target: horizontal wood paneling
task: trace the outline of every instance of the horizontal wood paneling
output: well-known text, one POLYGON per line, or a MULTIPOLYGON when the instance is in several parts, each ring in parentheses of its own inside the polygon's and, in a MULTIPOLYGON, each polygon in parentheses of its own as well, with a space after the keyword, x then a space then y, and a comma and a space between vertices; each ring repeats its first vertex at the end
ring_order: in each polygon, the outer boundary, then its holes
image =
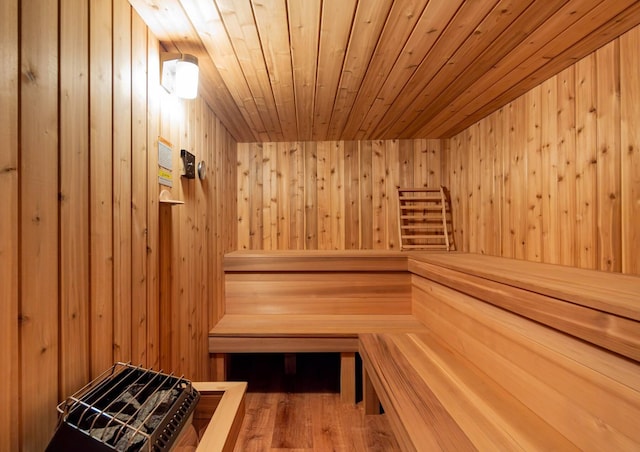
POLYGON ((444 153, 443 178, 451 193, 454 231, 459 250, 609 271, 639 274, 636 256, 639 249, 640 223, 632 219, 637 209, 640 187, 637 138, 640 122, 637 105, 640 101, 639 80, 636 70, 639 27, 631 31, 581 60, 451 139, 449 152, 444 153))
POLYGON ((411 314, 411 295, 409 274, 405 272, 376 272, 372 273, 364 272, 341 273, 329 272, 285 272, 281 273, 230 273, 225 275, 225 298, 226 314, 383 314, 391 312, 398 314, 411 314), (313 294, 313 303, 309 303, 309 294, 313 294))
POLYGON ((424 278, 416 278, 414 288, 414 299, 418 316, 435 336, 446 340, 447 347, 468 359, 470 363, 492 375, 502 388, 526 405, 527 411, 535 413, 581 450, 613 447, 620 450, 635 450, 640 439, 634 420, 638 415, 640 396, 637 363, 573 338, 555 330, 482 302, 475 298, 424 278))
POLYGON ((120 359, 177 373, 199 380, 209 379, 207 332, 217 318, 222 291, 222 254, 235 244, 235 228, 222 228, 226 224, 235 224, 236 143, 203 100, 173 101, 159 88, 159 43, 126 0, 103 1, 65 0, 35 6, 25 2, 3 2, 0 8, 3 65, 0 69, 0 135, 7 151, 0 152, 0 187, 6 198, 0 225, 0 282, 2 375, 6 390, 1 391, 0 450, 43 450, 51 437, 57 421, 56 405, 120 359), (157 154, 157 135, 166 133, 174 142, 174 194, 186 202, 174 209, 175 233, 167 244, 179 251, 168 264, 169 274, 160 274, 160 217, 157 154), (181 181, 177 162, 180 147, 193 150, 208 166, 207 180, 181 181), (167 330, 161 330, 159 304, 160 277, 175 277, 176 296, 170 293, 169 303, 181 316, 169 319, 167 330), (160 335, 168 335, 177 345, 178 359, 160 363, 160 335))
POLYGON ((439 187, 441 171, 441 140, 394 140, 389 141, 352 141, 239 144, 237 153, 238 249, 261 250, 292 249, 323 250, 338 249, 399 249, 397 210, 397 187, 439 187))

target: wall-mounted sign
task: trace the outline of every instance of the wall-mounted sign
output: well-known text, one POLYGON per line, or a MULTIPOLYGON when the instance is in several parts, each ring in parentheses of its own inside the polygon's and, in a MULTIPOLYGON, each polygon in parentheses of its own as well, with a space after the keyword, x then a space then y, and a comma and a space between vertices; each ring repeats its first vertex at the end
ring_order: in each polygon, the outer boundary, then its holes
POLYGON ((171 143, 159 136, 158 143, 158 180, 159 184, 170 187, 173 187, 172 166, 172 152, 171 143))

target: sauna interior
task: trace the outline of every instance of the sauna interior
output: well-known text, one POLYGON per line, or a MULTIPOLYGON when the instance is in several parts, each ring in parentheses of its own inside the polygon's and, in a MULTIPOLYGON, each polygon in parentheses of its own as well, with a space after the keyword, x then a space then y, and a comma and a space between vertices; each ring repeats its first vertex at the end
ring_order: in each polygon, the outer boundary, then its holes
MULTIPOLYGON (((250 443, 260 409, 275 418, 286 402, 258 406, 250 382, 235 450, 606 450, 639 450, 640 403, 640 2, 628 0, 2 0, 0 7, 0 199, 0 360, 0 451, 43 451, 59 421, 56 405, 118 361, 169 371, 199 382, 226 380, 236 358, 265 376, 283 369, 263 364, 276 351, 295 380, 327 357, 317 351, 334 352, 340 392, 314 428, 303 424, 300 444, 275 441, 287 428, 286 417, 262 446, 250 443), (445 188, 451 251, 401 250, 398 188, 445 188), (181 99, 161 87, 161 61, 166 53, 189 54, 198 58, 199 80, 196 99, 181 99), (349 444, 331 426, 335 417, 376 430, 349 444), (204 164, 192 180, 181 175, 183 148, 204 164), (169 147, 169 185, 159 183, 159 142, 169 147)), ((295 412, 287 424, 299 428, 295 412)))

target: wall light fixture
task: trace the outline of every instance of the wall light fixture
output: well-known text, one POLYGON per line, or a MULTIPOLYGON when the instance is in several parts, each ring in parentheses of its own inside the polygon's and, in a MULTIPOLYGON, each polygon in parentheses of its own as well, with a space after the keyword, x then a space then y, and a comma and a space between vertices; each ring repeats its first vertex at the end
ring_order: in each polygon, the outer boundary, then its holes
POLYGON ((173 93, 182 98, 188 99, 192 99, 197 96, 198 88, 198 78, 199 74, 198 61, 197 57, 189 54, 173 53, 161 53, 161 84, 169 93, 173 93))

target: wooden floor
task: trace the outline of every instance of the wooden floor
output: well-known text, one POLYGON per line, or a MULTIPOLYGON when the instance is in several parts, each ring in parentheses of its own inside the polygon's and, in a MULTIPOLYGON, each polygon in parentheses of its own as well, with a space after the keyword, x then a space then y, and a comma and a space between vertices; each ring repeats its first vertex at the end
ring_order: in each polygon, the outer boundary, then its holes
POLYGON ((339 356, 335 354, 297 354, 296 375, 285 375, 283 354, 260 354, 256 355, 236 355, 232 358, 229 373, 229 379, 249 382, 246 400, 246 415, 235 450, 239 452, 258 451, 393 451, 399 450, 385 416, 364 416, 361 402, 356 406, 341 403, 339 395, 339 356))

